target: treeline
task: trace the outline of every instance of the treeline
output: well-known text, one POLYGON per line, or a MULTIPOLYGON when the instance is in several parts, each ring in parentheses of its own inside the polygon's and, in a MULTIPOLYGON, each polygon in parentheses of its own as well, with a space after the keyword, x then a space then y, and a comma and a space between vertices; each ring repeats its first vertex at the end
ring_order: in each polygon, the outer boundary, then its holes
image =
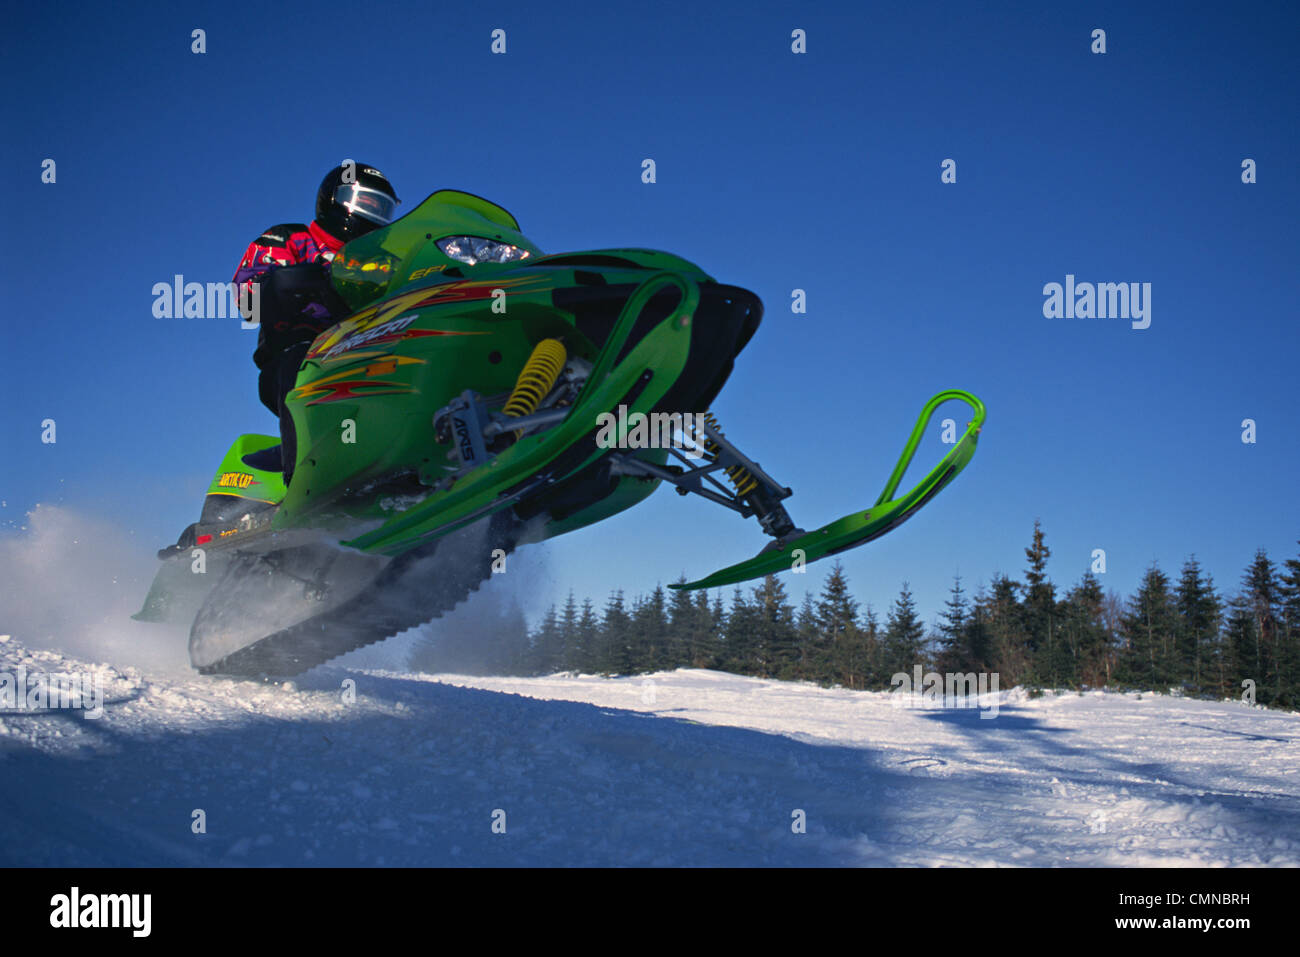
POLYGON ((750 590, 736 588, 727 604, 720 595, 657 588, 630 601, 618 590, 599 608, 570 594, 563 606, 550 608, 536 628, 529 630, 518 607, 473 619, 419 643, 410 662, 418 670, 527 675, 567 671, 626 675, 685 667, 708 668, 761 677, 810 681, 856 689, 888 689, 891 676, 920 665, 928 671, 998 673, 1001 687, 1181 689, 1186 694, 1240 697, 1247 680, 1258 703, 1283 707, 1300 706, 1300 557, 1278 567, 1261 549, 1247 568, 1238 591, 1224 597, 1193 556, 1185 561, 1175 582, 1155 564, 1146 571, 1135 594, 1125 598, 1105 590, 1091 571, 1062 594, 1045 573, 1050 551, 1037 522, 1021 580, 1000 574, 970 595, 957 577, 934 629, 921 622, 906 582, 881 621, 871 606, 858 603, 839 564, 830 569, 817 596, 806 595, 796 608, 780 578, 769 576, 750 590))

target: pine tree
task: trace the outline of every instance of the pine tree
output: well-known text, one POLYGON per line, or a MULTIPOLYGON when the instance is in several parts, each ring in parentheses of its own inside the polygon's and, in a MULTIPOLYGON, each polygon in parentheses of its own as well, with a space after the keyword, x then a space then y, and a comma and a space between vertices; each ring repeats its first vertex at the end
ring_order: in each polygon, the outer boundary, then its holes
POLYGON ((850 645, 847 656, 836 666, 839 673, 849 679, 848 687, 883 688, 890 686, 883 665, 883 636, 876 611, 868 603, 862 612, 858 628, 859 641, 850 645), (854 684, 860 673, 860 684, 854 684))
POLYGON ((873 654, 879 638, 877 623, 873 612, 868 607, 864 616, 865 624, 855 619, 838 637, 831 645, 829 660, 824 672, 823 681, 856 690, 863 690, 871 686, 873 678, 873 654))
POLYGON ((725 670, 744 675, 758 674, 756 663, 757 658, 755 621, 754 610, 744 597, 741 588, 737 585, 734 590, 730 609, 726 616, 724 630, 724 649, 722 658, 725 670))
POLYGON ((1127 601, 1120 593, 1113 589, 1108 589, 1105 594, 1101 609, 1101 619, 1109 652, 1106 662, 1105 686, 1109 686, 1114 679, 1120 653, 1124 643, 1123 632, 1123 623, 1127 610, 1127 601))
POLYGON ((604 610, 599 635, 599 653, 593 656, 594 671, 605 674, 631 674, 631 621, 625 606, 623 590, 619 589, 611 593, 604 610))
POLYGON ((1282 639, 1281 666, 1286 678, 1286 689, 1280 703, 1292 708, 1300 707, 1300 558, 1285 560, 1279 588, 1282 639))
POLYGON ((1082 581, 1068 592, 1063 602, 1058 605, 1059 626, 1058 657, 1055 668, 1066 685, 1073 687, 1084 685, 1095 688, 1104 686, 1109 676, 1112 647, 1105 621, 1105 595, 1096 576, 1090 570, 1085 572, 1082 581))
POLYGON ((1035 520, 1031 546, 1024 550, 1029 566, 1025 574, 1026 589, 1022 609, 1024 630, 1035 681, 1050 686, 1057 686, 1065 681, 1068 668, 1060 653, 1056 632, 1057 618, 1055 587, 1046 576, 1046 563, 1052 552, 1046 545, 1040 522, 1035 520))
MULTIPOLYGON (((695 593, 680 589, 674 589, 671 596, 668 612, 669 617, 666 668, 695 667, 702 650, 708 643, 709 631, 707 598, 703 592, 695 593), (704 605, 700 604, 700 597, 704 597, 704 605)), ((686 578, 683 574, 676 584, 686 584, 686 578)))
POLYGON ((1283 623, 1293 633, 1300 633, 1300 558, 1293 558, 1285 561, 1283 566, 1285 570, 1280 577, 1279 596, 1280 594, 1283 623))
POLYGON ((1174 598, 1169 590, 1169 579, 1154 563, 1145 574, 1122 622, 1121 629, 1124 641, 1117 665, 1117 677, 1127 684, 1162 690, 1175 683, 1177 677, 1174 638, 1179 625, 1174 598))
POLYGON ((1243 680, 1254 680, 1256 688, 1256 700, 1261 704, 1277 704, 1287 691, 1287 683, 1283 673, 1282 610, 1283 593, 1275 565, 1261 548, 1245 572, 1240 593, 1231 604, 1232 612, 1229 622, 1229 651, 1234 684, 1239 688, 1243 680))
POLYGON ((595 613, 592 601, 588 598, 584 598, 577 624, 578 644, 580 651, 571 666, 580 672, 590 673, 596 671, 600 639, 600 623, 595 613))
POLYGON ((996 670, 995 660, 996 658, 993 635, 990 623, 990 598, 982 583, 976 590, 963 631, 965 637, 962 644, 965 671, 992 672, 996 670))
POLYGON ((702 591, 701 598, 708 610, 708 629, 707 654, 701 656, 698 666, 714 669, 724 668, 726 645, 727 616, 720 591, 714 594, 711 606, 702 591))
POLYGON ((825 680, 823 676, 830 671, 827 653, 819 639, 819 631, 816 614, 811 596, 805 592, 795 619, 796 642, 799 654, 795 676, 802 680, 825 680))
POLYGON ((555 605, 550 605, 537 630, 531 638, 531 666, 529 670, 533 674, 550 674, 560 669, 564 649, 563 634, 555 605))
POLYGON ((884 669, 887 675, 906 673, 910 677, 916 665, 925 665, 924 655, 925 629, 917 614, 908 582, 904 582, 899 595, 892 606, 887 619, 884 637, 884 669))
POLYGON ((646 598, 638 593, 632 600, 628 609, 628 634, 621 674, 633 675, 655 670, 650 666, 651 650, 644 634, 645 604, 646 598))
POLYGON ((960 576, 956 575, 938 625, 939 639, 938 670, 945 672, 966 672, 983 670, 983 662, 975 662, 969 643, 971 635, 971 612, 961 582, 960 576))
POLYGON ((581 637, 578 627, 579 616, 577 603, 572 589, 570 589, 559 618, 559 631, 558 640, 561 648, 556 667, 562 670, 580 670, 579 662, 585 657, 585 651, 581 645, 581 637))
POLYGON ((650 672, 668 669, 674 666, 669 659, 669 626, 666 595, 662 585, 656 585, 650 596, 637 602, 632 615, 635 671, 650 672))
POLYGON ((793 671, 797 657, 793 607, 789 604, 784 584, 774 575, 769 573, 753 591, 754 606, 753 625, 755 632, 755 662, 758 674, 765 677, 789 677, 793 671))
POLYGON ((845 669, 859 672, 852 680, 861 678, 866 664, 861 653, 864 649, 857 623, 859 604, 852 596, 842 565, 837 561, 828 574, 816 604, 814 613, 815 641, 813 658, 815 662, 813 676, 820 681, 845 680, 842 673, 845 669))
POLYGON ((1214 589, 1212 580, 1203 578, 1201 568, 1195 557, 1191 555, 1183 565, 1176 591, 1176 608, 1179 619, 1176 636, 1176 649, 1179 678, 1194 691, 1204 691, 1210 678, 1208 667, 1216 645, 1222 610, 1221 602, 1214 589))
POLYGON ((994 669, 1000 676, 1000 682, 1005 686, 1015 686, 1030 677, 1030 653, 1023 623, 1023 615, 1018 593, 1022 585, 1004 575, 996 575, 992 581, 990 591, 982 610, 982 617, 986 624, 993 657, 994 669))

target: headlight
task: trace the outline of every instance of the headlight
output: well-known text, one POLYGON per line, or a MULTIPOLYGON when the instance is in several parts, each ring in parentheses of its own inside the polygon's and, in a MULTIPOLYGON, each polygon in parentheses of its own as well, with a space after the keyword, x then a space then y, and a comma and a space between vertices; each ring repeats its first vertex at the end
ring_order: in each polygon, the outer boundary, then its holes
POLYGON ((515 246, 480 237, 470 236, 457 236, 439 239, 436 244, 443 253, 450 258, 472 265, 483 262, 505 263, 527 258, 531 252, 515 246))

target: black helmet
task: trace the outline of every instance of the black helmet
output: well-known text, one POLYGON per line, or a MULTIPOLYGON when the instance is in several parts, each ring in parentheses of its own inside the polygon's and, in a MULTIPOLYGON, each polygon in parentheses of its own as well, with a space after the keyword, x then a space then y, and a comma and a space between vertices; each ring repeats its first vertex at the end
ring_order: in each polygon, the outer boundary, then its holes
POLYGON ((349 161, 332 170, 325 176, 318 191, 315 216, 316 222, 329 234, 346 242, 391 222, 399 200, 387 178, 377 169, 368 165, 349 161))

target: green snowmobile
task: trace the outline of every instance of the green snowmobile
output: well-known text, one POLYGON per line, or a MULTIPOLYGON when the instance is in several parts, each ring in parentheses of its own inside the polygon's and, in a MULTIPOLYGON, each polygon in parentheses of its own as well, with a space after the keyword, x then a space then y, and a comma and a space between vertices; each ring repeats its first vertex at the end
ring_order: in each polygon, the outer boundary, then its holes
POLYGON ((331 283, 353 313, 313 341, 286 402, 297 436, 295 464, 287 490, 281 473, 253 467, 244 458, 278 444, 275 435, 242 435, 230 447, 210 484, 199 520, 159 554, 164 563, 137 618, 154 621, 192 619, 189 646, 192 665, 205 674, 286 677, 444 614, 476 589, 514 547, 579 529, 631 507, 665 482, 756 519, 772 541, 754 557, 677 588, 709 588, 753 579, 863 544, 897 527, 953 479, 972 458, 985 413, 982 403, 966 391, 944 391, 927 401, 898 463, 875 504, 809 532, 797 527, 782 503, 791 493, 728 440, 706 411, 727 381, 736 356, 755 333, 763 312, 759 298, 743 288, 718 283, 693 264, 668 252, 617 248, 545 256, 503 208, 466 192, 442 189, 396 222, 346 244, 331 265, 331 283), (949 398, 967 402, 975 413, 964 434, 918 485, 894 495, 935 409, 949 398))

